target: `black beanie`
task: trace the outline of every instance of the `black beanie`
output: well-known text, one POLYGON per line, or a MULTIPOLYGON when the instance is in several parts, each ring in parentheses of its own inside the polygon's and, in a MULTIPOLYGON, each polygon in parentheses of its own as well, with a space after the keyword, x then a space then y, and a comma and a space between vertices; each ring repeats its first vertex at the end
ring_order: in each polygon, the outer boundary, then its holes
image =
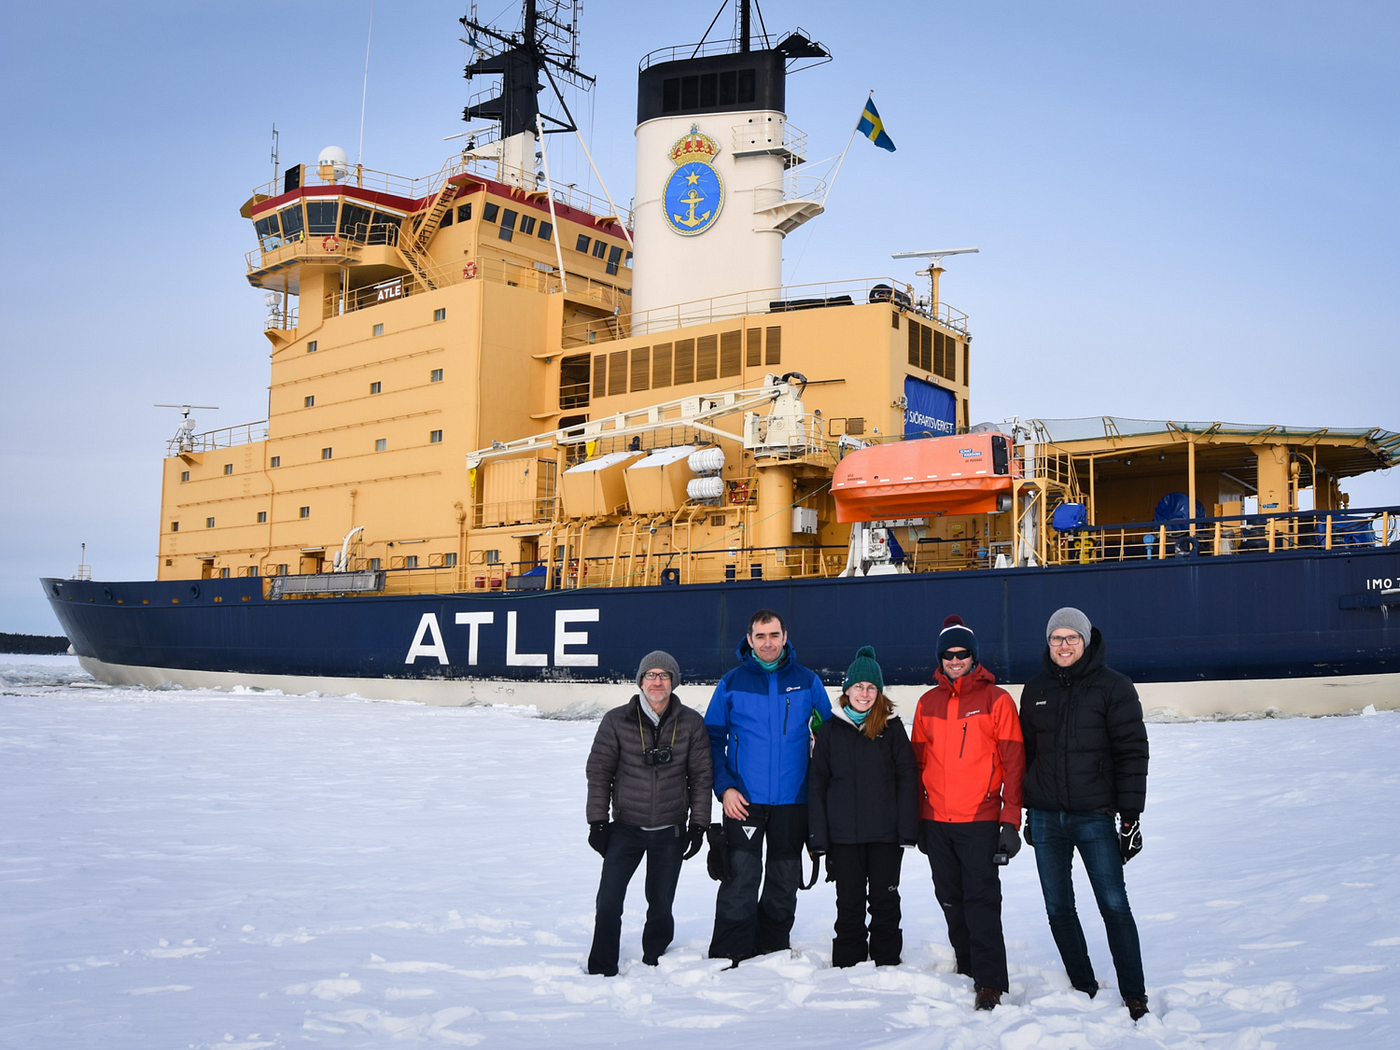
POLYGON ((949 615, 944 622, 944 626, 937 641, 937 653, 940 663, 945 652, 951 649, 964 648, 971 652, 975 662, 978 657, 978 648, 976 638, 971 629, 967 627, 958 615, 949 615))

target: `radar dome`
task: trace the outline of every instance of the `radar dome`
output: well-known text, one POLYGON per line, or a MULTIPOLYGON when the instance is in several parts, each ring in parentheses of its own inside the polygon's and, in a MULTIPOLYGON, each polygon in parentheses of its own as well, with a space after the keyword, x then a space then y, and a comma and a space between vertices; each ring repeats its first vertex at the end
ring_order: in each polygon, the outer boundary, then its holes
POLYGON ((343 148, 336 146, 328 146, 320 152, 318 159, 318 164, 335 164, 342 167, 346 165, 347 161, 347 154, 343 148))

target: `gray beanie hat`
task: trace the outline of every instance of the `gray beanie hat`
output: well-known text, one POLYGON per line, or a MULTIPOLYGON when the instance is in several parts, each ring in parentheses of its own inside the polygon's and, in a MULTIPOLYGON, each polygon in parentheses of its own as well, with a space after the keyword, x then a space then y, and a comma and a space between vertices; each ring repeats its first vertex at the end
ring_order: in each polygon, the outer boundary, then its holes
POLYGON ((647 671, 654 670, 668 671, 671 675, 671 684, 673 689, 680 681, 680 671, 677 661, 668 652, 657 650, 649 653, 643 657, 639 665, 636 682, 639 688, 643 685, 643 676, 647 671))
POLYGON ((1091 636, 1092 626, 1088 618, 1082 611, 1072 607, 1062 607, 1054 612, 1049 618, 1046 628, 1046 639, 1048 644, 1050 636, 1057 628, 1063 628, 1075 631, 1081 635, 1087 644, 1091 636))

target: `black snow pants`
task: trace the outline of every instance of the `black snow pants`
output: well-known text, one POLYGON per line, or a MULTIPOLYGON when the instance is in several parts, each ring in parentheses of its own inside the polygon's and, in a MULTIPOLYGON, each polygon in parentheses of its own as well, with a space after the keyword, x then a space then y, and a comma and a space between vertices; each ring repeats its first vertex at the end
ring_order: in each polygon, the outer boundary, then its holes
POLYGON ((955 954, 958 972, 972 977, 976 988, 989 988, 1004 992, 1009 990, 1006 955, 1001 918, 1001 890, 998 870, 992 859, 997 847, 999 828, 997 821, 978 821, 962 823, 921 820, 919 847, 928 857, 936 896, 945 913, 950 942, 955 954))
POLYGON ((807 806, 803 804, 772 806, 749 803, 747 819, 739 821, 723 818, 729 855, 728 872, 717 893, 715 922, 708 956, 740 960, 788 948, 795 917, 796 897, 801 881, 802 853, 807 837, 807 806), (766 866, 763 857, 763 844, 767 842, 766 866))
POLYGON ((901 909, 899 885, 903 848, 895 843, 864 843, 860 844, 832 844, 826 858, 829 872, 835 877, 837 915, 834 930, 832 961, 833 967, 848 967, 872 958, 878 966, 899 964, 902 950, 901 909), (868 932, 866 924, 867 903, 870 917, 868 932))

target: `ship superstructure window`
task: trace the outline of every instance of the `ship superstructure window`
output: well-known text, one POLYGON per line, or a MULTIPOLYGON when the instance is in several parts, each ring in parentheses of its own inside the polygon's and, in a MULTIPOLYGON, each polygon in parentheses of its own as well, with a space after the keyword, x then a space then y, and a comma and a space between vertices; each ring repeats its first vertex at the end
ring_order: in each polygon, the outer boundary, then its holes
POLYGON ((384 327, 383 323, 378 323, 373 326, 372 332, 373 336, 379 336, 383 335, 384 327))
POLYGON ((310 340, 307 344, 307 353, 313 353, 318 351, 318 340, 310 340))
POLYGON ((443 439, 443 430, 434 430, 430 432, 430 443, 441 443, 443 439))
POLYGON ((230 577, 230 567, 223 567, 219 570, 220 578, 226 579, 230 577))
POLYGON ((280 456, 273 456, 270 460, 270 467, 275 468, 280 467, 280 456))
POLYGON ((333 458, 333 449, 329 447, 321 449, 321 457, 324 461, 333 458))
POLYGON ((470 220, 472 212, 472 203, 468 203, 457 206, 456 210, 457 222, 465 222, 470 220))
POLYGON ((304 407, 307 408, 314 407, 315 401, 314 395, 308 395, 304 397, 304 407))
POLYGON ((756 92, 756 69, 746 69, 664 79, 662 85, 662 113, 688 112, 701 109, 755 102, 756 92))
POLYGON ((307 229, 308 235, 313 236, 331 235, 336 233, 337 223, 338 201, 334 200, 309 200, 306 205, 307 229))
POLYGON ((512 241, 516 222, 518 218, 518 213, 510 209, 505 209, 502 213, 498 235, 501 240, 512 241))
POLYGON ((387 439, 383 438, 378 438, 375 442, 375 452, 381 452, 387 450, 387 439))
POLYGON ((211 529, 215 527, 215 517, 207 517, 206 520, 206 527, 211 529))
POLYGON ((437 322, 445 320, 446 314, 446 308, 437 308, 434 312, 433 321, 437 322))
POLYGON ((409 555, 405 557, 405 568, 410 569, 417 569, 419 559, 417 555, 409 555))
POLYGON ((430 375, 430 382, 435 383, 443 381, 443 369, 439 368, 431 370, 430 375))
POLYGON ((281 246, 280 228, 276 214, 271 214, 255 221, 255 231, 260 245, 265 252, 281 246))
POLYGON ((379 381, 375 381, 370 384, 370 394, 375 395, 381 393, 382 389, 382 383, 379 381))
POLYGON ((451 568, 457 566, 457 556, 456 552, 448 552, 443 555, 443 566, 451 568))
POLYGON ((224 464, 224 475, 232 475, 234 471, 233 464, 224 464))
POLYGON ((299 518, 306 519, 311 516, 311 508, 308 506, 303 506, 299 508, 299 518))
POLYGON ((285 209, 278 213, 282 230, 282 235, 284 242, 296 242, 302 240, 304 231, 303 215, 300 203, 285 209))
POLYGON ((268 511, 259 511, 257 514, 257 524, 266 524, 268 511))
POLYGON ((499 549, 489 550, 484 552, 485 562, 488 564, 499 564, 501 560, 499 549))
POLYGON ((277 569, 277 574, 284 576, 289 575, 289 567, 288 563, 279 563, 277 569))
POLYGON ((373 571, 379 571, 382 566, 382 559, 377 557, 369 559, 369 569, 373 571))
POLYGON ((393 214, 375 211, 369 228, 368 244, 397 244, 401 217, 393 214))
POLYGON ((606 255, 608 247, 607 243, 601 240, 595 241, 592 253, 595 258, 602 258, 606 255))
POLYGON ((341 237, 359 240, 363 240, 367 237, 371 220, 371 210, 346 200, 342 208, 339 227, 341 237))
POLYGON ((617 246, 612 246, 609 251, 608 260, 606 268, 606 272, 611 275, 617 274, 622 255, 622 249, 617 246))
POLYGON ((547 241, 551 239, 553 228, 552 223, 542 221, 539 226, 538 237, 547 241))
POLYGON ((182 472, 181 479, 182 482, 188 482, 190 479, 190 471, 187 470, 182 472))
POLYGON ((536 221, 534 217, 526 215, 521 215, 519 222, 519 230, 524 235, 528 235, 534 232, 536 221))
POLYGON ((179 532, 180 523, 177 521, 172 521, 170 527, 170 532, 179 532))
POLYGON ((581 253, 587 253, 592 239, 587 235, 579 234, 576 244, 576 250, 581 253))
POLYGON ((439 224, 440 229, 449 227, 453 224, 454 216, 454 209, 450 207, 445 211, 439 224))
POLYGON ((496 223, 499 212, 499 207, 496 203, 485 203, 483 211, 483 220, 489 222, 496 223))

